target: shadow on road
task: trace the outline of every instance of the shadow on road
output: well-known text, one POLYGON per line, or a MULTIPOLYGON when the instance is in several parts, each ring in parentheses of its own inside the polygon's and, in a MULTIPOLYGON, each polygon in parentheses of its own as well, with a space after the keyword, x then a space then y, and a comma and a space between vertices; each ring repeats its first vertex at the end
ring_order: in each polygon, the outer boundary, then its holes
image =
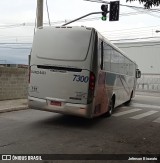
POLYGON ((110 119, 110 117, 105 118, 101 116, 96 118, 91 119, 87 119, 79 117, 74 116, 66 115, 57 114, 57 115, 52 116, 46 119, 44 119, 40 121, 36 122, 36 125, 41 125, 39 126, 43 125, 48 126, 60 127, 60 126, 72 128, 80 128, 87 129, 97 125, 100 125, 101 122, 105 120, 105 121, 109 121, 110 119))

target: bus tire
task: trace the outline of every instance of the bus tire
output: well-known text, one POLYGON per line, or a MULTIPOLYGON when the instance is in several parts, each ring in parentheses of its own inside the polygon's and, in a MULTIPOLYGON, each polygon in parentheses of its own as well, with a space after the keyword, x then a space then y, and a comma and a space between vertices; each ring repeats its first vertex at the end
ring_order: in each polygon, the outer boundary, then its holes
POLYGON ((125 104, 125 105, 129 105, 132 99, 133 95, 133 90, 130 96, 130 98, 125 104))
POLYGON ((110 117, 112 114, 114 107, 114 100, 113 96, 110 100, 108 107, 108 111, 103 115, 106 117, 110 117))

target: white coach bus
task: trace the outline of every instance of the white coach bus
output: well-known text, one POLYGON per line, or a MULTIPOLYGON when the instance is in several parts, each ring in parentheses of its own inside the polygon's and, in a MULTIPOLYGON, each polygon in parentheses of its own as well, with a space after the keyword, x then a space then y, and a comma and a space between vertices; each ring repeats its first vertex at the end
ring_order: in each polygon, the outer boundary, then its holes
POLYGON ((140 77, 140 72, 137 68, 137 65, 127 57, 118 48, 97 32, 94 28, 80 27, 66 27, 63 26, 59 27, 43 27, 38 29, 34 37, 31 55, 30 68, 28 104, 30 108, 35 109, 65 114, 69 114, 88 118, 92 118, 103 114, 110 116, 114 108, 124 103, 129 102, 135 96, 136 79, 140 77))

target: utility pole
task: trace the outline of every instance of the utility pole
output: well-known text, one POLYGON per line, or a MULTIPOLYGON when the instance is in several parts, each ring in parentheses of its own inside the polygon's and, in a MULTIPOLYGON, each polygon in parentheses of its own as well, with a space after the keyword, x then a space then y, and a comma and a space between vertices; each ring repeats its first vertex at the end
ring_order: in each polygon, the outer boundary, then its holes
POLYGON ((37 0, 37 28, 43 26, 43 0, 37 0))

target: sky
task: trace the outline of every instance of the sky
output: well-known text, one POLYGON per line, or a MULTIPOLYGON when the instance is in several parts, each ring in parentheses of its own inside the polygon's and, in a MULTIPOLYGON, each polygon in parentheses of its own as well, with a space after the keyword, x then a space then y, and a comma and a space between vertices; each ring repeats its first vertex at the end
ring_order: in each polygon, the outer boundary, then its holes
MULTIPOLYGON (((37 0, 0 0, 0 59, 0 63, 17 63, 26 64, 32 43, 35 27, 36 14, 36 10, 37 0)), ((154 8, 151 10, 137 9, 129 7, 120 6, 120 14, 119 21, 116 22, 104 21, 101 20, 101 15, 93 15, 86 18, 80 21, 70 24, 74 26, 87 26, 96 28, 99 32, 113 42, 130 41, 148 40, 150 37, 154 37, 154 39, 158 39, 160 37, 160 33, 156 33, 155 31, 160 29, 160 7, 154 8)), ((101 11, 101 7, 102 3, 98 3, 81 0, 47 0, 50 21, 52 26, 56 25, 56 26, 64 24, 65 21, 68 21, 92 12, 96 12, 101 11)), ((44 25, 49 26, 47 13, 46 0, 44 0, 44 25)), ((126 0, 120 0, 120 4, 141 7, 143 8, 143 4, 139 4, 139 2, 127 3, 126 4, 126 0)))

